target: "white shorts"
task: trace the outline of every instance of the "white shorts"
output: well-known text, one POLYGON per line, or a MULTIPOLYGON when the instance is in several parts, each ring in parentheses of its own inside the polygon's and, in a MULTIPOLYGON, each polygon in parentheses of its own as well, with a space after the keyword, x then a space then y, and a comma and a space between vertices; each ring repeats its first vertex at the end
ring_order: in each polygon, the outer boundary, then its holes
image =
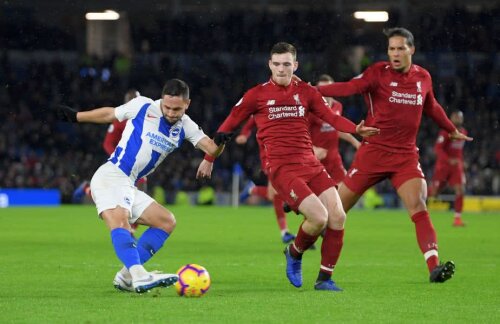
POLYGON ((110 162, 107 162, 98 169, 93 176, 90 184, 91 194, 96 206, 99 216, 104 210, 113 209, 119 206, 129 210, 129 223, 134 224, 142 214, 146 208, 150 206, 155 200, 145 193, 137 189, 128 176, 116 166, 110 162))

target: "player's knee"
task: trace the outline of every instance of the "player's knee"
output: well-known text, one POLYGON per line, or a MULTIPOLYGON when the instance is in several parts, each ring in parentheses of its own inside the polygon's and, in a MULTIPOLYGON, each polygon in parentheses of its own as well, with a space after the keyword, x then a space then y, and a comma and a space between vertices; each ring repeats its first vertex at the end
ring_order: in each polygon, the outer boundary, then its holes
POLYGON ((162 216, 162 228, 166 231, 170 233, 175 229, 176 225, 176 221, 175 217, 173 213, 167 210, 164 216, 163 218, 162 216))
POLYGON ((334 229, 343 229, 346 219, 346 213, 342 210, 336 210, 330 214, 329 217, 329 225, 334 229))
POLYGON ((313 226, 318 230, 321 230, 326 227, 328 220, 328 213, 324 210, 318 210, 310 215, 310 217, 308 217, 308 220, 311 224, 313 226))
POLYGON ((105 222, 110 229, 112 230, 116 228, 122 228, 129 229, 130 227, 128 220, 129 220, 129 215, 128 210, 120 207, 113 208, 115 209, 106 210, 101 213, 101 217, 105 222))
POLYGON ((423 199, 416 199, 407 204, 407 209, 410 215, 412 215, 419 212, 427 209, 425 199, 421 198, 423 199))

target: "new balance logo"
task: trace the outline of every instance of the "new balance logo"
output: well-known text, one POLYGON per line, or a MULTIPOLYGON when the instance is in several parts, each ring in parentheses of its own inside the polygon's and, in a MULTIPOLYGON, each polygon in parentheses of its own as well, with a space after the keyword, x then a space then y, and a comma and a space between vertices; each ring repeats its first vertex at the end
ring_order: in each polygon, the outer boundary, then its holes
POLYGON ((390 85, 392 87, 397 87, 398 85, 398 83, 396 82, 391 82, 390 85))
POLYGON ((274 105, 275 104, 275 100, 268 100, 267 103, 268 107, 270 105, 274 105))
POLYGON ((358 172, 358 169, 354 168, 353 169, 349 171, 348 176, 351 177, 356 173, 358 172))

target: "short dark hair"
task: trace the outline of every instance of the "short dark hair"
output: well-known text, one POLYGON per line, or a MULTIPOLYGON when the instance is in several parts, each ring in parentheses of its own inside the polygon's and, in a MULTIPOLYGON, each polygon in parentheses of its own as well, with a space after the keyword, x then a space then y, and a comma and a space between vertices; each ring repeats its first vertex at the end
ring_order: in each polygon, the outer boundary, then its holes
POLYGON ((169 79, 165 84, 162 91, 162 97, 166 95, 175 96, 179 96, 183 98, 184 99, 189 99, 189 86, 183 81, 179 79, 169 79))
POLYGON ((386 29, 382 32, 386 35, 388 39, 395 36, 400 36, 405 38, 406 40, 407 45, 411 47, 414 47, 414 37, 412 33, 407 29, 402 27, 393 27, 395 28, 390 28, 386 29))
POLYGON ((297 51, 295 47, 291 44, 284 42, 279 42, 275 44, 274 44, 272 48, 270 54, 270 58, 274 54, 280 54, 291 53, 295 61, 297 57, 297 51))
POLYGON ((329 76, 331 75, 325 74, 321 74, 318 79, 318 82, 334 82, 334 81, 333 77, 329 76))

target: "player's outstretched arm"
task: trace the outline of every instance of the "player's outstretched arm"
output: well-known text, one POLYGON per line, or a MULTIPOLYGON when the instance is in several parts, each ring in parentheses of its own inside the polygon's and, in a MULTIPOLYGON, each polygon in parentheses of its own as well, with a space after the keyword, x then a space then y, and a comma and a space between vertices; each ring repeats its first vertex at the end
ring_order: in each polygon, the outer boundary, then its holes
POLYGON ((473 138, 466 135, 460 132, 456 129, 454 131, 449 133, 449 138, 453 140, 460 140, 469 141, 473 141, 473 138))
POLYGON ((98 123, 111 123, 116 119, 113 107, 107 107, 99 108, 88 111, 79 112, 72 108, 68 106, 64 105, 59 105, 56 109, 57 115, 59 119, 64 121, 76 123, 78 122, 83 123, 83 122, 98 123))
POLYGON ((207 136, 206 136, 200 140, 197 145, 197 147, 207 154, 213 157, 217 157, 221 154, 224 149, 224 144, 225 146, 226 141, 220 142, 215 136, 213 140, 207 136))
POLYGON ((197 172, 196 179, 205 178, 211 178, 211 174, 213 167, 213 163, 214 159, 220 155, 223 151, 226 143, 230 141, 234 133, 227 133, 217 132, 215 135, 213 140, 207 137, 202 138, 196 146, 205 152, 205 157, 200 164, 197 172))
POLYGON ((364 137, 367 137, 379 134, 380 133, 380 129, 372 127, 364 126, 364 120, 363 120, 357 125, 356 126, 356 133, 364 137))

